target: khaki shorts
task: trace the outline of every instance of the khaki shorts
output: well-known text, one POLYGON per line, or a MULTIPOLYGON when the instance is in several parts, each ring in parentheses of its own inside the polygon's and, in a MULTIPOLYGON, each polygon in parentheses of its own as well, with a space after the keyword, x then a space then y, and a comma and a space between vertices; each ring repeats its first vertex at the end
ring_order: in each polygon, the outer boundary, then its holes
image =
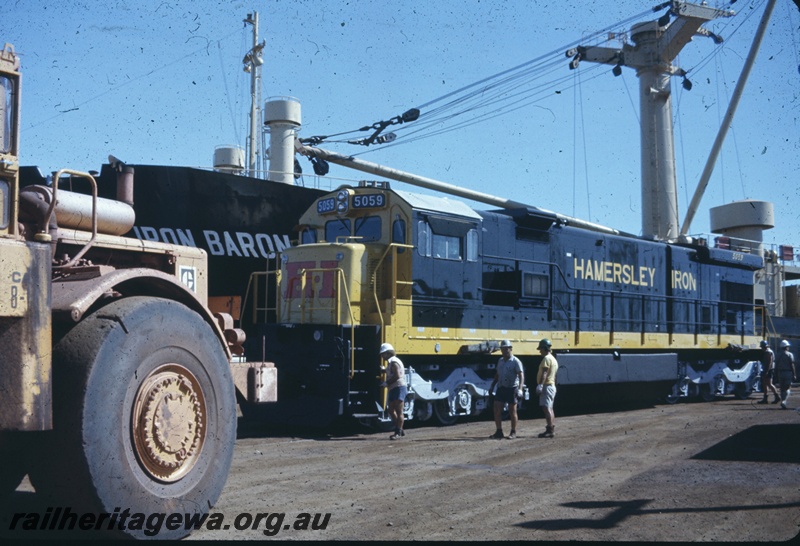
POLYGON ((542 407, 553 408, 554 401, 556 394, 556 387, 553 385, 544 385, 542 392, 539 396, 539 405, 542 407))

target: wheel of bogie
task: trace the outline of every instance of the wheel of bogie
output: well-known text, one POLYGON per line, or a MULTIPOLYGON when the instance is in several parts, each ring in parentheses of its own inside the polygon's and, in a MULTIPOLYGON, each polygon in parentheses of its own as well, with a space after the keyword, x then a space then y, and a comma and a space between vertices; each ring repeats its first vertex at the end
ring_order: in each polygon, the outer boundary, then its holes
POLYGON ((738 400, 744 400, 748 399, 752 391, 747 388, 746 382, 739 382, 734 385, 733 393, 734 397, 738 400))
POLYGON ((27 472, 26 465, 27 456, 24 448, 23 443, 19 437, 21 433, 13 432, 2 432, 0 435, 0 502, 6 499, 10 494, 16 490, 27 472))
POLYGON ((433 406, 434 414, 439 423, 444 426, 452 426, 458 421, 458 415, 450 415, 450 411, 449 404, 447 399, 434 401, 433 406))
POLYGON ((679 389, 676 385, 672 387, 671 392, 665 398, 666 403, 671 405, 677 403, 680 399, 679 389))
POLYGON ((711 386, 712 385, 704 384, 700 386, 700 395, 701 399, 705 402, 710 402, 716 400, 716 394, 712 391, 711 386))
MULTIPOLYGON (((201 316, 177 302, 155 298, 131 297, 109 304, 75 326, 54 348, 53 384, 54 428, 47 441, 50 450, 46 464, 32 468, 32 482, 42 493, 63 501, 74 513, 112 513, 116 510, 137 514, 204 514, 216 503, 228 476, 236 434, 235 394, 229 366, 219 338, 201 316)), ((155 533, 131 516, 123 533, 136 538, 178 539, 188 534, 184 526, 176 530, 163 526, 155 533)))

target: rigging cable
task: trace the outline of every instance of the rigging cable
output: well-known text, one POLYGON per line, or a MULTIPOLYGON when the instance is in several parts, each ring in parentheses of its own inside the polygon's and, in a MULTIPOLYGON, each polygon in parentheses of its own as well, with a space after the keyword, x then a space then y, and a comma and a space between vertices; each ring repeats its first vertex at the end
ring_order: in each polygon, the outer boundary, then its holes
MULTIPOLYGON (((408 135, 418 134, 435 125, 439 125, 480 109, 488 108, 496 103, 513 101, 507 106, 501 106, 447 128, 443 128, 416 138, 384 145, 381 149, 400 144, 405 144, 459 129, 509 113, 532 104, 532 100, 524 101, 536 95, 537 88, 523 90, 509 94, 514 90, 529 83, 531 75, 543 72, 547 67, 552 71, 561 70, 561 61, 556 60, 568 49, 580 42, 575 41, 529 61, 477 81, 422 104, 417 107, 421 112, 413 130, 409 131, 408 135), (438 107, 426 112, 422 110, 452 97, 457 97, 438 107)), ((661 5, 628 18, 596 32, 581 40, 594 39, 616 28, 620 28, 665 6, 661 5)), ((358 130, 352 130, 321 137, 312 137, 319 143, 331 136, 341 136, 358 130)), ((566 81, 565 77, 549 83, 543 90, 554 87, 560 82, 566 81)), ((402 133, 412 128, 402 127, 394 131, 402 133)), ((376 150, 372 149, 353 155, 362 155, 376 150)))
POLYGON ((240 142, 233 106, 231 99, 231 95, 228 88, 228 84, 225 72, 224 60, 223 57, 221 43, 217 42, 217 46, 224 88, 228 106, 229 114, 231 118, 231 123, 234 131, 235 141, 240 142))
POLYGON ((580 73, 578 77, 579 90, 578 90, 581 124, 581 131, 583 143, 584 174, 586 186, 587 202, 587 217, 592 219, 591 208, 591 197, 588 172, 589 170, 587 149, 585 117, 583 108, 584 104, 583 96, 582 92, 583 88, 580 73))

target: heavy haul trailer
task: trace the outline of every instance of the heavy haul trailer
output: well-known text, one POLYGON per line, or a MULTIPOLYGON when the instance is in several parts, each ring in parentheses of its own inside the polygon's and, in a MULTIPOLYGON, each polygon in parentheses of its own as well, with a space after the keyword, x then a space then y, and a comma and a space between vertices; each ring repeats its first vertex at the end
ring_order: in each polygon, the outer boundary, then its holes
POLYGON ((319 199, 300 219, 301 245, 282 251, 277 301, 254 304, 256 323, 273 314, 277 319, 261 326, 261 342, 278 369, 278 405, 245 404, 242 411, 299 423, 324 424, 341 415, 385 421, 385 391, 380 387, 378 346, 384 341, 393 344, 407 367, 410 388, 406 406, 407 417, 425 421, 433 416, 446 425, 463 415, 475 415, 486 409, 500 339, 510 339, 532 378, 539 360, 536 349, 539 339, 550 338, 559 355, 559 385, 661 384, 673 400, 690 393, 749 395, 758 377, 755 348, 758 342, 753 301, 754 272, 763 265, 759 256, 695 245, 676 245, 569 225, 557 215, 526 207, 487 212, 475 211, 456 200, 391 190, 386 183, 367 183, 359 187, 344 187, 319 199))
MULTIPOLYGON (((248 364, 233 371, 229 360, 244 339, 227 315, 213 315, 207 308, 207 257, 203 250, 124 238, 136 219, 128 202, 133 194, 133 171, 118 163, 120 202, 98 198, 95 180, 90 174, 64 170, 53 174, 56 182, 65 177, 85 180, 94 192, 92 196, 70 193, 55 185, 18 188, 20 88, 19 62, 12 47, 7 44, 0 55, 0 328, 0 492, 4 499, 26 475, 50 506, 68 507, 75 514, 189 514, 206 513, 219 497, 228 475, 236 433, 236 404, 233 374, 246 383, 248 364)), ((147 529, 131 521, 102 527, 107 532, 148 539, 147 529)), ((163 528, 155 538, 178 538, 189 533, 187 529, 163 528)))

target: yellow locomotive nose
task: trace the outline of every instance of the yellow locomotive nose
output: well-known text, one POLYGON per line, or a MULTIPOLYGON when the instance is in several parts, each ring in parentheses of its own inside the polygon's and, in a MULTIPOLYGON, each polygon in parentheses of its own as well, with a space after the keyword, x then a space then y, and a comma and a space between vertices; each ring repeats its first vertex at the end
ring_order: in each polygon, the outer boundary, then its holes
POLYGON ((281 271, 281 296, 280 321, 284 323, 317 324, 346 324, 355 325, 361 323, 363 280, 367 275, 368 252, 365 245, 357 243, 331 244, 320 243, 296 247, 285 250, 281 271))

